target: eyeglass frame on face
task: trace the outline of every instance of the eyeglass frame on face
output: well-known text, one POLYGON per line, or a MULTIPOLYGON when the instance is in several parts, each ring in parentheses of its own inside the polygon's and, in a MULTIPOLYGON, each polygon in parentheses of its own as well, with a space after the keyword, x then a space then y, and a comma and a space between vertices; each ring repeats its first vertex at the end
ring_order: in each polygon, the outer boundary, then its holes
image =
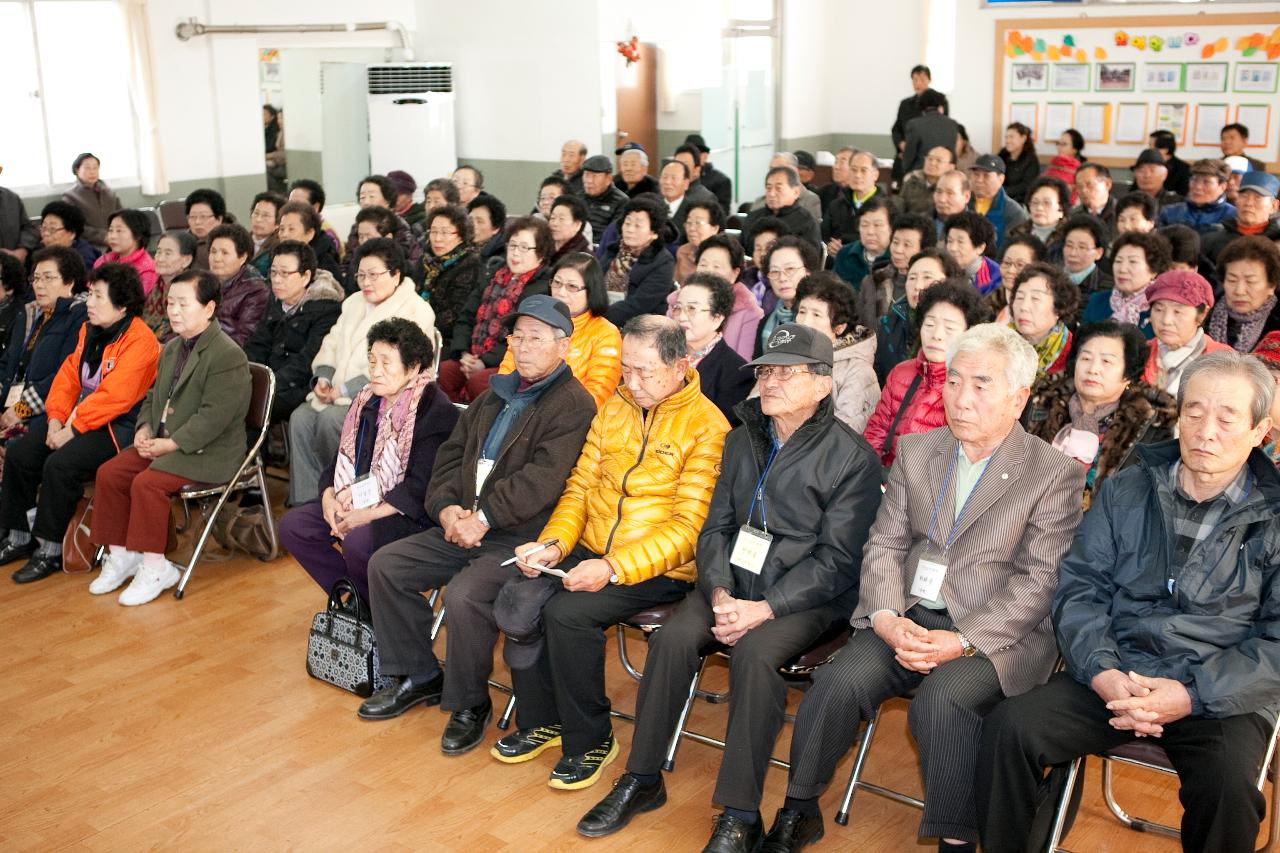
MULTIPOLYGON (((280 270, 273 267, 268 270, 268 277, 270 281, 284 280, 292 275, 301 273, 301 269, 285 270, 280 270)), ((357 281, 359 276, 357 273, 357 281)))
POLYGON ((377 280, 381 275, 392 273, 389 269, 385 268, 381 270, 371 271, 359 271, 353 276, 357 284, 362 284, 366 281, 372 282, 377 280))
POLYGON ((767 276, 771 279, 780 280, 789 280, 798 273, 805 272, 805 267, 801 264, 779 268, 771 266, 766 272, 767 276))
POLYGON ((753 374, 756 380, 762 383, 774 378, 781 383, 785 383, 797 375, 814 373, 807 365, 758 365, 753 368, 753 374))
POLYGON ((70 230, 63 225, 55 226, 42 222, 39 227, 39 233, 43 235, 47 234, 51 235, 70 230))
POLYGON ((190 213, 186 214, 187 223, 199 223, 217 219, 216 215, 212 214, 203 214, 190 213))
POLYGON ((450 227, 448 230, 444 230, 437 228, 432 228, 427 231, 428 237, 445 238, 460 236, 459 231, 455 228, 450 227))
POLYGON ((60 284, 66 280, 58 273, 53 273, 37 274, 33 273, 28 280, 31 285, 52 284, 60 284))
POLYGON ((695 317, 701 312, 705 311, 710 315, 713 310, 709 307, 699 305, 683 304, 676 302, 671 307, 671 314, 674 319, 679 319, 683 317, 691 318, 695 317))
POLYGON ((559 278, 553 278, 550 285, 550 289, 554 292, 558 289, 571 294, 578 294, 583 292, 587 289, 585 284, 581 285, 569 283, 559 278))
POLYGON ((536 244, 534 245, 519 243, 510 240, 507 244, 508 250, 515 249, 521 252, 535 252, 537 248, 536 244))
POLYGON ((1035 261, 1024 261, 1016 258, 1006 257, 1006 259, 1001 261, 999 265, 1002 271, 1007 267, 1015 276, 1032 263, 1035 261))
POLYGON ((563 335, 554 335, 549 338, 545 338, 539 335, 527 336, 522 334, 518 335, 513 333, 506 336, 506 341, 509 347, 522 347, 526 346, 541 348, 558 340, 562 339, 563 335))

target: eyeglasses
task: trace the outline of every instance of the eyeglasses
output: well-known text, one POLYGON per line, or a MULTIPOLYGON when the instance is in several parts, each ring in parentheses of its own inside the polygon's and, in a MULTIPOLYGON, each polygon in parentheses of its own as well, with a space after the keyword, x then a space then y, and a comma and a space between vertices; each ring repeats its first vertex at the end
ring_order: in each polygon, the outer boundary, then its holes
POLYGON ((436 238, 446 238, 456 236, 460 233, 455 228, 445 229, 432 228, 427 232, 429 237, 436 238))
POLYGON ((354 277, 357 283, 362 284, 367 281, 372 282, 382 275, 391 273, 387 268, 382 270, 363 272, 357 272, 354 277))
POLYGON ((63 282, 63 278, 58 273, 47 273, 43 274, 33 274, 28 281, 33 285, 42 284, 58 284, 63 282))
POLYGON ((770 379, 776 379, 780 382, 785 382, 797 375, 812 372, 805 368, 794 366, 784 366, 762 365, 754 368, 753 373, 758 382, 764 382, 770 379))
POLYGON ((507 245, 509 251, 514 250, 520 252, 532 252, 536 250, 536 245, 518 243, 514 242, 509 242, 507 245))
POLYGON ((293 275, 301 273, 299 269, 291 270, 281 270, 273 268, 269 270, 269 276, 271 280, 283 280, 293 275))
POLYGON ((710 314, 710 309, 702 306, 692 305, 682 305, 678 303, 672 306, 671 311, 674 318, 687 317, 691 318, 704 311, 710 314))
MULTIPOLYGON (((1003 275, 1004 271, 1007 270, 1015 274, 1020 272, 1028 266, 1031 262, 1018 259, 1009 258, 1001 262, 1000 267, 1003 275)), ((1005 279, 1011 276, 1004 275, 1005 279)))
POLYGON ((560 279, 552 279, 551 286, 552 291, 559 290, 572 294, 580 293, 586 290, 585 285, 570 283, 560 279))
POLYGON ((799 265, 795 265, 781 268, 771 268, 767 270, 768 277, 775 279, 788 279, 799 273, 804 271, 804 267, 799 265))
POLYGON ((62 226, 57 226, 46 224, 41 224, 38 231, 42 234, 54 234, 69 230, 62 226))
POLYGON ((509 335, 506 339, 508 346, 515 347, 529 347, 540 348, 545 346, 550 343, 555 339, 539 336, 509 335))
POLYGON ((186 218, 189 223, 197 223, 209 221, 217 218, 211 214, 187 214, 186 218))

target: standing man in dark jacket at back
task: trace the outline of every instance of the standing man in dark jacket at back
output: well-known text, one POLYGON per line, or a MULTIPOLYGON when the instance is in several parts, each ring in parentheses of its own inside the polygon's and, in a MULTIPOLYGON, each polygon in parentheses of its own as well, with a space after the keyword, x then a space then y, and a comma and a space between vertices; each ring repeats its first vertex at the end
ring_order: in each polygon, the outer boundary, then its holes
POLYGON ((895 147, 895 156, 891 179, 895 184, 901 181, 907 170, 903 168, 903 155, 906 145, 906 127, 908 122, 922 115, 922 109, 919 102, 920 95, 931 86, 931 70, 923 64, 912 67, 910 76, 914 95, 902 100, 899 105, 896 119, 891 129, 891 134, 895 147))
POLYGON ((701 172, 700 179, 703 185, 714 194, 727 214, 732 214, 732 180, 725 174, 717 170, 714 165, 708 159, 711 150, 701 134, 689 134, 683 143, 695 146, 700 151, 700 160, 701 172))
POLYGON ((1183 850, 1237 853, 1252 852, 1266 805, 1258 784, 1280 701, 1280 475, 1259 446, 1271 430, 1272 375, 1257 359, 1227 350, 1203 355, 1186 368, 1179 391, 1179 439, 1138 448, 1139 463, 1105 481, 1060 567, 1052 617, 1066 671, 1053 675, 1047 684, 999 704, 984 721, 974 788, 984 851, 995 853, 1026 850, 1047 767, 1149 737, 1166 751, 1181 780, 1183 850))
POLYGON ((862 553, 880 498, 878 459, 868 443, 835 417, 831 398, 833 350, 830 339, 805 326, 784 323, 773 332, 762 356, 754 362, 762 396, 744 402, 736 409, 744 422, 726 438, 721 472, 697 546, 698 586, 653 639, 637 705, 636 728, 627 770, 610 793, 578 823, 578 832, 592 838, 620 830, 636 813, 660 807, 667 799, 659 767, 704 649, 716 641, 732 648, 730 675, 734 696, 714 801, 724 806, 707 849, 718 851, 754 851, 762 833, 758 809, 764 777, 785 709, 786 685, 777 669, 850 613, 856 602, 862 553))
POLYGON ((959 134, 959 124, 944 113, 947 101, 943 94, 932 89, 926 89, 917 99, 921 112, 920 116, 909 121, 906 127, 906 141, 901 158, 903 174, 922 168, 926 154, 935 147, 943 147, 955 152, 959 134))

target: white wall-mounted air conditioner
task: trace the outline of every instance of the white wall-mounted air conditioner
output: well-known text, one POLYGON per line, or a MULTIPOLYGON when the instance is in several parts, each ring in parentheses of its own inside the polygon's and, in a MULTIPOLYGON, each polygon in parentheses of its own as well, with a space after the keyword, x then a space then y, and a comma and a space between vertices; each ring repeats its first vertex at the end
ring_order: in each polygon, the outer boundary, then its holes
POLYGON ((414 177, 420 188, 431 179, 448 176, 457 166, 455 127, 455 96, 451 63, 381 63, 368 65, 368 118, 371 171, 382 175, 392 170, 404 170, 414 177))

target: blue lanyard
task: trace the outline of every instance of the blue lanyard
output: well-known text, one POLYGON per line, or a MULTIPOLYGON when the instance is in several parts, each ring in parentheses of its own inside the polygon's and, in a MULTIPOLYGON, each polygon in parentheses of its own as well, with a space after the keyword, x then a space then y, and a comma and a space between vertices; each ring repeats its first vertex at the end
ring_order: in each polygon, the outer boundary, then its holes
POLYGON ((764 485, 771 466, 779 450, 779 444, 774 440, 771 451, 763 471, 757 483, 747 520, 749 525, 754 515, 755 508, 758 501, 761 511, 762 530, 766 533, 768 532, 764 495, 764 485))
MULTIPOLYGON (((961 508, 949 532, 948 537, 942 548, 945 555, 953 543, 959 529, 969 502, 977 492, 982 480, 990 466, 995 454, 994 452, 988 459, 983 469, 961 508)), ((951 461, 945 478, 934 506, 927 538, 932 542, 939 511, 962 449, 957 445, 956 453, 951 461)))

